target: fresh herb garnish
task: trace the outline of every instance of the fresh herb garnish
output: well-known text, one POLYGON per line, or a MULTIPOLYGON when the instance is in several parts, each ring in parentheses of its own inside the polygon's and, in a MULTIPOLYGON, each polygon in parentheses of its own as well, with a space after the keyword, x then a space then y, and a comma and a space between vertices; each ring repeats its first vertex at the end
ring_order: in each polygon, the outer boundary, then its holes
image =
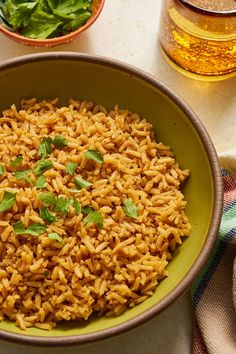
POLYGON ((58 148, 62 148, 68 146, 68 144, 65 138, 61 135, 57 135, 57 137, 56 135, 53 141, 54 146, 58 148))
POLYGON ((55 207, 55 211, 57 211, 61 212, 61 214, 65 217, 69 210, 70 205, 72 204, 72 200, 68 198, 60 197, 59 196, 56 200, 55 207))
POLYGON ((104 161, 103 157, 99 151, 90 149, 85 153, 85 157, 88 159, 91 159, 95 161, 100 164, 102 164, 104 161))
POLYGON ((81 189, 69 189, 69 192, 78 194, 79 193, 81 192, 81 189))
POLYGON ((58 136, 55 136, 54 140, 50 137, 43 137, 43 138, 40 143, 39 148, 39 156, 41 156, 43 158, 47 157, 50 153, 52 153, 53 148, 52 147, 53 145, 58 148, 62 148, 67 146, 68 144, 64 137, 60 135, 56 135, 58 136))
POLYGON ((77 167, 77 164, 72 162, 68 162, 66 168, 66 173, 71 174, 69 175, 73 175, 74 174, 77 167))
POLYGON ((0 203, 0 213, 1 213, 8 210, 14 205, 16 198, 16 193, 11 193, 7 191, 4 191, 4 193, 2 199, 0 203))
POLYGON ((47 182, 43 174, 42 175, 38 177, 35 183, 35 185, 36 189, 45 188, 47 186, 47 182))
POLYGON ((85 188, 93 185, 92 184, 92 183, 89 182, 85 180, 82 177, 78 176, 76 177, 75 177, 74 181, 76 186, 79 190, 83 188, 85 188))
POLYGON ((54 194, 50 192, 43 192, 45 193, 40 193, 39 196, 40 201, 42 202, 45 207, 54 206, 56 205, 56 198, 54 194))
POLYGON ((53 142, 51 138, 49 137, 43 137, 43 138, 40 143, 38 152, 40 157, 45 157, 52 152, 52 146, 53 142))
POLYGON ((14 167, 15 167, 19 166, 22 162, 23 161, 23 157, 21 156, 16 157, 14 160, 10 160, 10 165, 14 167))
POLYGON ((94 211, 95 211, 93 207, 87 206, 83 207, 82 206, 81 210, 84 214, 88 214, 94 211))
POLYGON ((77 214, 80 214, 81 212, 81 206, 79 202, 75 199, 73 201, 73 205, 77 214))
POLYGON ((134 218, 136 219, 138 216, 138 211, 136 205, 134 205, 132 201, 129 199, 125 199, 123 203, 124 205, 123 212, 124 210, 125 215, 129 217, 134 218))
POLYGON ((39 213, 40 217, 49 224, 53 223, 56 219, 55 215, 54 215, 46 208, 40 208, 39 213))
POLYGON ((0 175, 3 175, 5 173, 5 169, 4 166, 0 165, 0 175))
POLYGON ((40 223, 34 223, 29 226, 30 227, 25 228, 24 223, 23 225, 22 221, 18 221, 18 222, 12 225, 15 233, 20 235, 29 234, 33 236, 37 236, 45 232, 47 228, 46 226, 40 223))
POLYGON ((38 161, 35 168, 34 167, 34 172, 36 176, 40 176, 42 174, 46 171, 52 168, 53 166, 52 161, 48 159, 49 160, 42 159, 38 161))
POLYGON ((64 244, 64 239, 56 233, 49 233, 48 236, 49 239, 58 241, 59 242, 63 244, 64 244))
POLYGON ((65 217, 69 210, 69 208, 73 201, 71 199, 63 197, 59 197, 57 198, 53 193, 49 192, 44 192, 46 193, 40 193, 39 196, 40 201, 42 202, 45 207, 49 207, 52 206, 56 212, 57 211, 58 211, 65 217))
POLYGON ((98 225, 99 228, 102 228, 103 226, 103 218, 101 213, 96 211, 94 211, 90 212, 83 220, 83 223, 86 225, 90 223, 94 223, 94 224, 98 225))
POLYGON ((30 179, 29 173, 31 173, 31 170, 22 170, 20 171, 16 171, 15 173, 15 177, 20 180, 25 179, 29 184, 31 181, 31 177, 30 179))

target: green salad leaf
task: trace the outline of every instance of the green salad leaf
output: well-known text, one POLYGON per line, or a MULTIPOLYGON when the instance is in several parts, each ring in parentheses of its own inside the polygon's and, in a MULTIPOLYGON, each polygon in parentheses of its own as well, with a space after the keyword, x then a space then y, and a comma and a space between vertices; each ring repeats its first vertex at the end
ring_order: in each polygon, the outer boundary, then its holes
MULTIPOLYGON (((65 34, 69 32, 75 31, 76 30, 87 22, 87 20, 91 17, 91 13, 87 11, 80 14, 79 13, 75 14, 78 17, 74 19, 73 19, 65 24, 62 28, 61 30, 63 34, 65 34)), ((71 14, 70 17, 72 17, 71 14)))
POLYGON ((33 236, 38 236, 46 231, 47 227, 44 225, 40 223, 34 223, 29 226, 30 227, 25 228, 24 223, 23 225, 22 221, 18 221, 12 225, 15 233, 20 235, 29 234, 33 236))
POLYGON ((85 157, 89 159, 91 159, 95 161, 100 164, 102 164, 104 161, 103 157, 99 151, 90 149, 85 153, 85 157))
POLYGON ((43 39, 55 37, 63 35, 80 27, 92 16, 92 0, 10 0, 6 0, 1 7, 1 14, 3 14, 5 20, 12 28, 14 30, 27 37, 38 39, 43 39))
POLYGON ((16 193, 11 193, 7 191, 4 191, 4 193, 2 199, 0 203, 0 213, 1 213, 8 210, 14 205, 16 198, 16 193))
POLYGON ((64 23, 62 22, 52 14, 49 14, 39 9, 36 9, 36 11, 32 13, 26 27, 24 27, 22 31, 21 30, 22 35, 30 38, 39 39, 45 39, 52 35, 55 30, 61 25, 64 23))
MULTIPOLYGON (((51 10, 48 3, 48 0, 41 0, 36 2, 38 2, 37 8, 38 8, 43 11, 47 13, 51 13, 51 10)), ((23 1, 25 0, 21 0, 23 1)))
POLYGON ((53 13, 59 16, 63 17, 66 15, 72 14, 77 12, 79 10, 86 10, 90 7, 90 3, 89 1, 79 0, 66 0, 62 1, 48 0, 48 3, 53 13))
POLYGON ((25 26, 27 25, 30 18, 30 16, 33 10, 36 6, 37 5, 37 1, 15 1, 7 0, 5 5, 3 7, 3 12, 7 18, 10 25, 12 25, 13 29, 16 29, 20 27, 25 26))
POLYGON ((100 228, 104 227, 103 226, 103 217, 101 213, 96 211, 92 211, 83 219, 83 223, 86 225, 90 223, 94 223, 95 224, 100 228))
POLYGON ((133 202, 129 199, 125 199, 123 203, 124 205, 123 212, 124 210, 125 215, 129 217, 137 219, 136 218, 138 217, 138 213, 137 206, 133 204, 133 202))

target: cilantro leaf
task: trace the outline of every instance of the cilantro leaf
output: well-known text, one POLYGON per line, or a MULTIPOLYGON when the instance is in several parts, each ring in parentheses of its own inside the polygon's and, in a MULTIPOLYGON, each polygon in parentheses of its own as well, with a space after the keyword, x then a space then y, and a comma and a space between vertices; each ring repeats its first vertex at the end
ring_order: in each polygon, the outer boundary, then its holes
POLYGON ((75 199, 74 198, 73 205, 77 214, 80 214, 81 212, 81 206, 79 202, 75 199))
POLYGON ((66 173, 71 174, 69 175, 73 175, 74 174, 77 167, 77 164, 72 162, 68 162, 66 168, 66 173))
POLYGON ((29 234, 35 236, 37 236, 45 232, 47 228, 46 226, 40 223, 34 223, 29 226, 30 227, 25 228, 24 223, 23 225, 22 221, 17 221, 19 222, 15 223, 12 225, 15 233, 20 235, 29 234))
POLYGON ((58 148, 62 148, 68 146, 68 144, 65 138, 61 135, 57 135, 57 137, 56 135, 53 141, 54 146, 56 146, 58 148))
POLYGON ((48 236, 49 239, 58 241, 59 242, 63 244, 64 244, 64 239, 56 233, 49 233, 48 236))
POLYGON ((80 190, 80 189, 92 186, 92 183, 89 182, 83 179, 82 177, 78 176, 76 178, 75 176, 74 182, 77 188, 80 190))
POLYGON ((40 193, 38 197, 45 207, 54 206, 56 205, 56 198, 54 194, 50 192, 43 192, 45 193, 40 193))
POLYGON ((48 159, 49 160, 47 160, 42 159, 38 161, 35 168, 34 167, 34 172, 36 176, 40 176, 42 174, 46 171, 52 168, 53 168, 53 166, 52 161, 48 159))
POLYGON ((4 166, 0 165, 0 175, 3 175, 5 173, 5 169, 4 166))
POLYGON ((40 223, 34 223, 29 226, 29 227, 25 229, 25 233, 29 233, 34 236, 37 236, 45 232, 47 228, 47 226, 40 223))
POLYGON ((88 214, 91 212, 95 211, 93 207, 87 206, 83 207, 82 206, 81 210, 83 213, 88 214))
POLYGON ((1 213, 8 210, 14 205, 16 198, 16 193, 11 193, 7 191, 4 191, 4 193, 2 199, 0 203, 0 213, 1 213))
POLYGON ((31 178, 29 176, 29 172, 30 174, 31 170, 22 170, 20 171, 16 171, 15 173, 15 177, 20 180, 24 179, 29 183, 31 182, 31 178))
POLYGON ((133 204, 133 202, 129 199, 125 199, 123 203, 124 205, 123 212, 124 210, 125 215, 129 217, 137 219, 136 218, 138 217, 138 213, 137 206, 133 204))
POLYGON ((25 229, 24 225, 22 221, 19 221, 17 222, 12 225, 15 233, 18 234, 20 234, 22 231, 24 234, 25 229))
POLYGON ((36 189, 45 188, 47 186, 47 182, 43 174, 39 176, 36 181, 35 184, 36 189))
POLYGON ((101 213, 96 211, 94 211, 90 212, 83 220, 83 223, 86 225, 90 223, 94 223, 94 224, 98 225, 99 228, 102 228, 103 226, 103 218, 101 213))
POLYGON ((40 143, 38 152, 40 157, 45 157, 52 152, 52 146, 53 142, 51 138, 49 137, 43 137, 43 138, 40 143))
POLYGON ((53 223, 56 219, 55 215, 54 215, 46 208, 40 208, 39 210, 39 214, 41 218, 49 224, 53 223))
POLYGON ((23 161, 23 157, 21 156, 19 156, 14 159, 16 160, 10 160, 10 165, 14 167, 15 167, 19 166, 22 162, 23 161))
POLYGON ((80 193, 81 189, 80 190, 76 189, 69 189, 69 192, 77 194, 80 193))
POLYGON ((60 197, 58 198, 57 199, 55 205, 55 211, 57 211, 61 212, 61 214, 65 217, 69 210, 70 205, 72 204, 72 200, 68 198, 60 197))
POLYGON ((96 150, 92 150, 90 149, 85 153, 85 157, 88 159, 91 159, 97 162, 98 163, 102 164, 104 161, 103 157, 100 153, 100 152, 96 150))

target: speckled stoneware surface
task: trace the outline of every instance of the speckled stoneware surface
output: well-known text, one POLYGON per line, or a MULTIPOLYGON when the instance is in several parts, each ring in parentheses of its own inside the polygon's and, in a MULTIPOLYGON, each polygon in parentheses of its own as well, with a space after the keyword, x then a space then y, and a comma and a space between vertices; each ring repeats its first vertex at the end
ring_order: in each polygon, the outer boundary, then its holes
POLYGON ((190 168, 191 175, 183 190, 188 202, 187 213, 193 228, 191 235, 177 251, 172 261, 168 267, 169 277, 162 281, 153 296, 141 304, 127 311, 117 318, 106 318, 94 319, 85 323, 74 323, 60 325, 51 332, 47 332, 33 328, 24 333, 13 324, 5 321, 0 323, 1 337, 13 341, 47 345, 81 343, 94 341, 115 334, 125 331, 143 322, 158 313, 169 305, 188 288, 194 278, 205 262, 214 243, 216 233, 220 222, 222 197, 221 180, 217 158, 211 141, 201 123, 184 102, 162 84, 142 72, 123 64, 117 63, 112 60, 72 53, 63 53, 56 52, 28 56, 10 61, 0 67, 0 87, 5 87, 0 97, 0 111, 24 97, 51 98, 58 97, 61 104, 65 104, 70 97, 92 99, 110 108, 117 104, 123 108, 128 108, 139 113, 153 124, 158 141, 171 145, 178 161, 183 168, 190 168))

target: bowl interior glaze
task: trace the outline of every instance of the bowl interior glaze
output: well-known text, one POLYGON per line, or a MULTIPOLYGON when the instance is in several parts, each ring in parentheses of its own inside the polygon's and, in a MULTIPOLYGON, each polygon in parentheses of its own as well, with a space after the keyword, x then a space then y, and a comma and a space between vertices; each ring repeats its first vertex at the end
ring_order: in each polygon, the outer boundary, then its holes
POLYGON ((70 97, 82 99, 91 99, 109 108, 113 108, 117 104, 122 108, 126 108, 139 113, 154 125, 157 140, 171 146, 181 167, 191 169, 191 175, 183 189, 188 204, 186 210, 192 226, 192 233, 177 250, 173 259, 168 267, 169 276, 158 285, 154 295, 141 304, 127 311, 118 317, 114 318, 94 318, 86 322, 79 323, 75 322, 59 325, 53 331, 49 332, 34 328, 30 328, 24 333, 12 323, 6 321, 0 322, 0 337, 7 339, 30 343, 50 345, 68 343, 77 343, 91 341, 124 331, 150 318, 165 308, 187 289, 207 259, 214 243, 221 216, 222 196, 221 176, 214 148, 203 126, 186 104, 162 84, 145 74, 124 64, 117 63, 111 60, 78 54, 57 52, 32 55, 12 60, 0 66, 0 111, 14 103, 18 105, 21 98, 29 98, 48 99, 58 97, 60 105, 66 104, 70 97))

